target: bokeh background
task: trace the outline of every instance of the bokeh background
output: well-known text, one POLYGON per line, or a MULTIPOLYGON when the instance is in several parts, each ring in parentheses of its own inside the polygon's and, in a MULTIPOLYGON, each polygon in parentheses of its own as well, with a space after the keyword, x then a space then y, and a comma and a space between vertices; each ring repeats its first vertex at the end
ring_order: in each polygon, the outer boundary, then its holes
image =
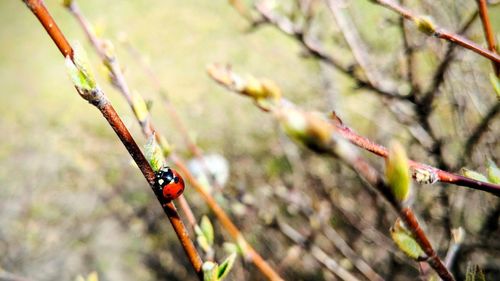
MULTIPOLYGON (((299 43, 267 24, 254 29, 226 1, 164 0, 140 1, 108 1, 86 0, 78 3, 99 34, 112 40, 131 88, 151 101, 153 121, 184 158, 191 157, 148 76, 122 43, 124 38, 142 53, 161 81, 197 143, 204 151, 223 155, 229 161, 229 179, 218 198, 251 243, 288 280, 336 280, 307 251, 287 239, 272 223, 278 218, 293 226, 349 269, 353 266, 314 227, 318 220, 337 230, 355 251, 387 279, 412 280, 418 276, 418 266, 395 254, 395 246, 370 240, 348 220, 362 218, 369 229, 387 235, 395 216, 376 194, 366 190, 350 169, 294 145, 283 135, 270 115, 263 114, 248 101, 217 86, 206 74, 206 65, 214 62, 231 63, 236 71, 272 79, 279 84, 285 96, 306 109, 326 112, 335 109, 345 122, 362 134, 383 144, 397 138, 405 144, 411 157, 432 164, 434 160, 388 112, 380 98, 363 90, 353 90, 353 81, 306 55, 299 43), (309 217, 302 213, 303 208, 310 209, 309 217)), ((0 1, 0 238, 0 269, 34 280, 73 280, 77 275, 97 271, 101 280, 192 280, 194 276, 169 224, 130 157, 100 114, 77 96, 67 75, 62 57, 40 25, 21 1, 0 1)), ((431 123, 445 140, 445 159, 455 164, 467 135, 496 100, 488 78, 491 68, 488 61, 470 52, 459 50, 459 60, 450 70, 431 123), (458 114, 449 109, 453 100, 460 105, 458 114)), ((471 247, 458 258, 456 272, 463 274, 468 262, 478 264, 491 274, 500 273, 500 246, 487 244, 478 234, 486 218, 498 204, 498 198, 482 193, 449 186, 450 209, 444 209, 439 202, 441 185, 419 187, 415 202, 417 213, 421 214, 435 245, 444 255, 448 244, 442 222, 443 213, 452 218, 452 227, 465 227, 471 247)), ((402 61, 400 32, 394 14, 367 1, 358 0, 349 2, 348 8, 381 73, 395 76, 402 61)), ((68 39, 80 41, 90 57, 99 83, 141 146, 146 142, 129 108, 119 94, 107 82, 98 59, 72 16, 55 0, 46 0, 46 4, 68 39)), ((408 1, 410 6, 431 15, 443 26, 455 31, 476 6, 474 1, 408 1)), ((413 29, 413 43, 423 50, 417 55, 419 82, 426 85, 446 46, 443 42, 426 38, 413 29)), ((498 163, 500 155, 498 143, 500 124, 497 117, 467 166, 484 173, 484 160, 489 157, 498 163)), ((330 51, 348 60, 350 56, 327 10, 321 6, 316 29, 330 51)), ((262 280, 261 276, 250 263, 239 260, 230 276, 231 280, 262 280)), ((186 195, 198 218, 211 212, 188 185, 186 195)), ((230 239, 213 218, 216 234, 216 256, 220 261, 226 256, 222 244, 230 239)), ((484 45, 480 21, 476 20, 467 36, 484 45)), ((500 4, 489 9, 494 28, 500 31, 500 4)), ((293 1, 282 1, 278 6, 285 12, 293 7, 293 1)), ((498 214, 490 238, 499 239, 498 214)), ((383 164, 379 159, 369 158, 382 170, 383 164)))

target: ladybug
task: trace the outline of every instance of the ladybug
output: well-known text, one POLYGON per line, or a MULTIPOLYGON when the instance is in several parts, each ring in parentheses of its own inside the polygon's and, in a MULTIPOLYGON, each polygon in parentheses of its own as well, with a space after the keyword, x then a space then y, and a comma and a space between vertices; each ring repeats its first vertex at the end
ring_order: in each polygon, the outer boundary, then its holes
POLYGON ((162 192, 164 198, 169 202, 179 197, 183 193, 185 186, 183 178, 174 170, 168 167, 164 167, 155 173, 155 184, 158 189, 162 192))

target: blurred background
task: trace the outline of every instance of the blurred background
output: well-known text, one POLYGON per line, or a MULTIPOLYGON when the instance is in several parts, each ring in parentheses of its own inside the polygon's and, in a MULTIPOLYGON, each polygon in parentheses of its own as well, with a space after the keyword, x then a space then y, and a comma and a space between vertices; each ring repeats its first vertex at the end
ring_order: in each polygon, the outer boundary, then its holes
MULTIPOLYGON (((413 280, 419 276, 419 265, 400 254, 390 240, 388 231, 396 216, 378 195, 369 189, 346 166, 297 146, 282 134, 272 116, 264 114, 249 101, 218 86, 206 74, 206 66, 212 62, 230 63, 235 71, 272 79, 280 86, 285 96, 305 109, 326 112, 335 110, 345 123, 364 136, 385 145, 393 138, 401 141, 412 159, 458 171, 463 166, 484 173, 487 158, 499 163, 499 116, 495 116, 473 152, 461 163, 463 147, 470 134, 497 101, 489 79, 491 62, 459 47, 435 101, 430 121, 440 143, 442 153, 436 156, 434 140, 412 127, 413 118, 404 125, 389 108, 396 105, 364 89, 358 89, 349 77, 309 55, 298 41, 268 23, 253 27, 226 1, 106 1, 88 0, 77 2, 98 35, 112 40, 130 87, 152 103, 152 116, 156 125, 186 160, 192 157, 175 125, 167 116, 164 104, 147 74, 127 48, 133 46, 158 76, 197 144, 206 152, 222 155, 229 162, 229 176, 222 191, 214 191, 214 195, 257 251, 287 280, 337 280, 312 254, 309 245, 316 245, 345 268, 354 272, 353 260, 342 255, 332 241, 341 238, 385 280, 413 280), (296 244, 287 238, 283 225, 290 226, 307 238, 307 246, 296 244)), ((0 1, 0 129, 2 136, 0 145, 0 269, 33 280, 74 280, 77 275, 97 271, 101 280, 194 280, 194 275, 170 225, 139 171, 100 113, 78 97, 66 72, 63 59, 45 31, 21 1, 0 1)), ((453 273, 463 277, 468 264, 478 264, 490 279, 500 273, 499 199, 489 194, 441 184, 421 186, 416 184, 415 209, 441 256, 448 251, 450 228, 464 227, 467 239, 454 261, 453 273)), ((398 15, 368 1, 346 1, 345 8, 365 45, 374 68, 401 92, 408 92, 411 86, 405 79, 406 63, 398 15)), ((132 113, 120 94, 110 86, 98 58, 73 17, 55 0, 46 0, 46 5, 69 40, 81 42, 89 56, 99 83, 141 146, 146 142, 132 113)), ((446 42, 426 37, 409 24, 408 38, 415 51, 414 68, 417 83, 424 89, 431 85, 433 72, 443 59, 447 46, 446 42)), ((404 1, 413 10, 430 15, 441 26, 456 32, 477 8, 475 1, 428 1, 404 1)), ((348 45, 323 1, 312 1, 315 8, 310 34, 324 44, 325 50, 347 62, 353 61, 348 45)), ((215 226, 216 259, 220 261, 227 255, 222 243, 231 241, 199 196, 188 185, 185 193, 198 219, 207 214, 215 226)), ((251 263, 239 259, 229 277, 233 280, 264 280, 251 263)), ((297 22, 303 20, 298 1, 271 1, 275 12, 297 22)), ((467 32, 467 37, 485 46, 480 20, 476 18, 467 32)), ((497 35, 500 28, 500 5, 492 4, 489 11, 497 35)), ((369 160, 383 172, 383 160, 366 154, 369 160)), ((412 111, 403 103, 396 111, 412 111)), ((250 10, 252 2, 243 2, 250 10)), ((362 281, 365 276, 354 273, 362 281)))

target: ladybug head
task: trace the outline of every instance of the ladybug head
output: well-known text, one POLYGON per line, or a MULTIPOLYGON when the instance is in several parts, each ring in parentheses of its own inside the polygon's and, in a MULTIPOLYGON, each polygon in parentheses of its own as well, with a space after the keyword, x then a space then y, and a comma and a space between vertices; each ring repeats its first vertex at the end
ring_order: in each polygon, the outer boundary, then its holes
POLYGON ((162 188, 166 185, 170 183, 175 180, 173 170, 168 167, 163 167, 158 171, 156 173, 155 178, 155 182, 158 187, 162 188))

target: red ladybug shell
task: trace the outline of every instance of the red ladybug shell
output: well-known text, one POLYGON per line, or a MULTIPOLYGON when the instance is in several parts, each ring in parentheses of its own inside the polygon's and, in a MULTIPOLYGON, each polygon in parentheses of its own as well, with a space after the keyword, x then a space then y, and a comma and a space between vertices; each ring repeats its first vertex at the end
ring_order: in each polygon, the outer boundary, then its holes
POLYGON ((183 179, 175 170, 168 168, 170 167, 165 167, 160 170, 156 175, 156 182, 158 186, 162 192, 164 198, 168 201, 173 200, 177 198, 183 193, 185 186, 183 179))
POLYGON ((172 181, 164 186, 163 189, 163 194, 166 200, 173 200, 177 198, 183 193, 185 186, 183 179, 175 170, 172 170, 174 176, 172 181))

